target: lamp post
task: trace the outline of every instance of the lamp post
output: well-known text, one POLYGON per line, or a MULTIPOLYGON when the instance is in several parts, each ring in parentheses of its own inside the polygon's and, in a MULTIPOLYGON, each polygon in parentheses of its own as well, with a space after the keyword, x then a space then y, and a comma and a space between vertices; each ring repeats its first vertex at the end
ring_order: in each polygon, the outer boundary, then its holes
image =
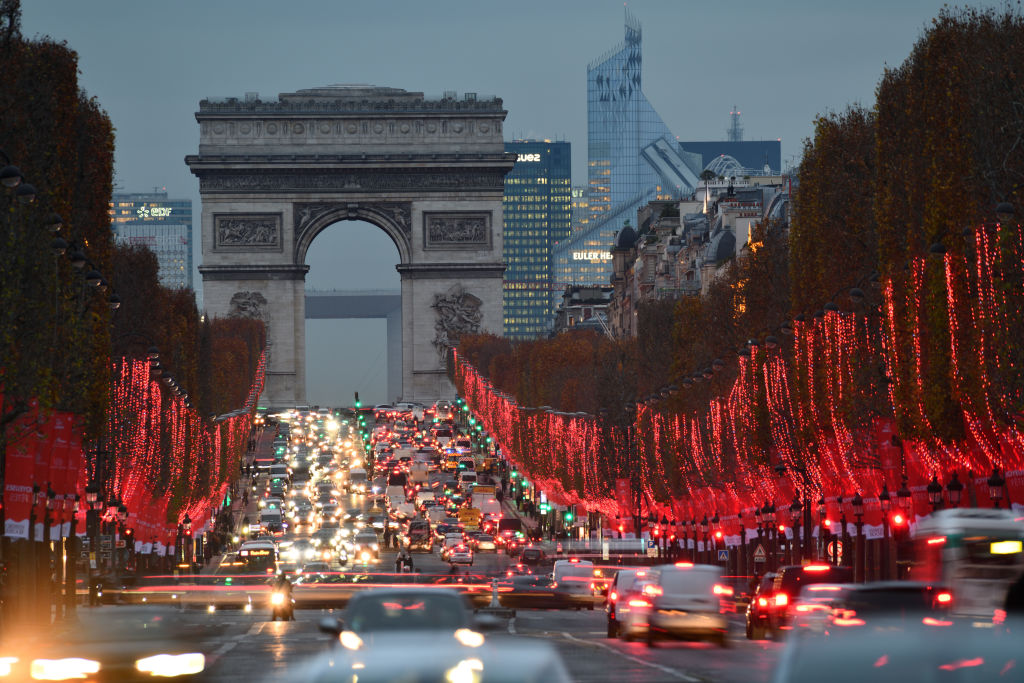
MULTIPOLYGON (((758 542, 758 548, 764 550, 764 532, 763 523, 764 519, 762 509, 761 507, 755 505, 754 510, 754 517, 756 522, 758 542)), ((755 557, 753 561, 753 565, 756 571, 757 560, 756 557, 756 549, 755 551, 755 557)))
POLYGON ((895 576, 895 571, 896 563, 891 540, 890 525, 891 497, 888 491, 886 483, 883 483, 883 487, 878 497, 882 513, 883 527, 883 573, 882 580, 892 580, 895 576))
POLYGON ((947 483, 946 488, 950 507, 956 508, 960 506, 961 497, 964 486, 959 480, 958 476, 958 472, 954 471, 951 480, 947 483))
POLYGON ((796 495, 791 503, 789 511, 790 519, 793 530, 793 539, 790 545, 790 558, 791 564, 799 564, 803 558, 804 549, 800 547, 800 526, 803 508, 799 495, 796 495))
MULTIPOLYGON (((711 526, 713 550, 713 554, 710 559, 714 561, 714 563, 718 564, 718 539, 724 535, 722 535, 720 519, 718 512, 716 511, 714 516, 711 521, 711 526)), ((724 544, 724 536, 722 539, 724 544)))
POLYGON ((743 519, 743 510, 737 511, 737 520, 739 525, 740 537, 740 553, 737 559, 737 569, 740 576, 747 576, 747 555, 746 532, 745 523, 743 519))
POLYGON ((864 582, 864 557, 863 534, 863 522, 864 506, 863 499, 859 491, 858 491, 851 501, 853 512, 856 518, 856 532, 857 530, 855 549, 854 581, 858 583, 864 582))
POLYGON ((709 563, 705 560, 708 554, 708 541, 709 521, 705 513, 700 525, 701 532, 703 536, 703 550, 701 558, 701 563, 704 564, 709 563))
POLYGON ((661 542, 664 550, 662 557, 671 558, 669 542, 669 521, 664 514, 661 519, 662 538, 661 542))
POLYGON ((928 498, 934 512, 941 508, 943 503, 943 486, 938 482, 937 475, 933 473, 933 477, 926 488, 928 498))
POLYGON ((835 556, 840 559, 843 566, 847 566, 851 565, 850 554, 848 551, 849 544, 848 533, 848 525, 844 503, 841 495, 837 495, 836 500, 840 510, 840 524, 841 528, 839 541, 836 546, 835 556))
POLYGON ((828 543, 830 534, 827 527, 827 513, 826 500, 823 493, 818 502, 818 551, 816 554, 816 560, 824 556, 828 560, 828 543))
POLYGON ((777 529, 775 526, 775 506, 770 504, 766 501, 762 509, 762 516, 764 521, 766 538, 768 545, 768 559, 766 569, 771 572, 775 569, 777 561, 777 529))
POLYGON ((72 618, 76 611, 77 601, 77 567, 78 547, 76 531, 78 513, 80 509, 80 494, 75 494, 71 508, 69 532, 64 542, 66 562, 65 575, 65 618, 72 618))
POLYGON ((187 562, 189 572, 191 572, 194 565, 194 561, 192 555, 192 521, 187 512, 183 520, 185 550, 186 556, 183 560, 183 564, 187 562))
POLYGON ((999 475, 998 469, 994 468, 992 474, 987 482, 989 490, 989 496, 994 508, 1000 508, 1000 503, 1003 499, 1005 495, 1005 479, 999 475))

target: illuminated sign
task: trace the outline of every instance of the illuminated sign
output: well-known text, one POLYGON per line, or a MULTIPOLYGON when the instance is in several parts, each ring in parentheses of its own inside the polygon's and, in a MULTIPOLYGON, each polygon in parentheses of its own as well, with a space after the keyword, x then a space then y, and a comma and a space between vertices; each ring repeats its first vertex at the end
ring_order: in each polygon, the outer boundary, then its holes
POLYGON ((162 218, 169 217, 172 212, 172 208, 164 207, 152 207, 142 206, 137 209, 137 213, 138 217, 143 219, 154 218, 162 218))
POLYGON ((540 153, 521 153, 517 155, 517 162, 540 162, 540 153))
POLYGON ((612 259, 611 253, 608 251, 573 251, 572 256, 573 260, 587 260, 592 261, 596 260, 603 261, 608 261, 612 259))

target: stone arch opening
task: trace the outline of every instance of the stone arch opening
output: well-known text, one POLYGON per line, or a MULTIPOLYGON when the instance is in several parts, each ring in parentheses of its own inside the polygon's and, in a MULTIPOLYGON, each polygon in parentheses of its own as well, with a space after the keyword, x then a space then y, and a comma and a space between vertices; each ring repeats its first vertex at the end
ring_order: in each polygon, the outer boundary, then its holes
POLYGON ((295 241, 293 258, 296 265, 305 264, 308 249, 318 235, 332 225, 348 221, 359 221, 371 224, 386 233, 398 250, 400 264, 411 263, 411 206, 409 202, 386 202, 366 204, 342 202, 332 203, 297 203, 294 208, 295 241))
POLYGON ((402 353, 401 282, 395 266, 400 257, 391 237, 377 226, 363 221, 343 220, 319 230, 306 252, 304 263, 309 268, 305 281, 305 334, 307 403, 323 405, 344 405, 352 400, 353 391, 358 391, 364 404, 390 402, 402 394, 402 353), (354 363, 344 362, 345 359, 359 359, 354 363))

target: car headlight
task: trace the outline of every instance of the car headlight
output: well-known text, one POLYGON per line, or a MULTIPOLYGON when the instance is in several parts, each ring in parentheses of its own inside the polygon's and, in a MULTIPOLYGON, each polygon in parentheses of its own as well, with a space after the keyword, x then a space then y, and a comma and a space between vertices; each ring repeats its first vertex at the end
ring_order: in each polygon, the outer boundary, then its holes
POLYGON ((62 659, 36 659, 31 662, 30 671, 31 677, 36 680, 62 680, 84 678, 92 674, 96 674, 100 669, 100 663, 96 661, 82 658, 66 658, 62 659))
POLYGON ((136 661, 136 669, 143 673, 148 673, 153 676, 168 677, 173 677, 197 674, 203 671, 205 666, 205 656, 201 653, 187 653, 176 655, 162 654, 141 659, 136 661))
POLYGON ((379 550, 377 542, 376 544, 375 542, 373 545, 372 543, 372 549, 375 551, 379 550))
POLYGON ((17 657, 0 657, 0 677, 9 676, 12 672, 12 665, 17 663, 20 659, 17 657))

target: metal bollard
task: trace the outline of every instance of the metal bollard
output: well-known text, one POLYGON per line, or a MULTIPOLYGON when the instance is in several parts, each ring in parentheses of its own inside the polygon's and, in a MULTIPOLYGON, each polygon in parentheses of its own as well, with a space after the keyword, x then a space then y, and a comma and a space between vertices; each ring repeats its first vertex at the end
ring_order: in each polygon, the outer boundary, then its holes
POLYGON ((491 601, 489 607, 492 608, 500 608, 501 606, 498 597, 498 583, 496 578, 493 578, 491 584, 492 592, 491 601))

